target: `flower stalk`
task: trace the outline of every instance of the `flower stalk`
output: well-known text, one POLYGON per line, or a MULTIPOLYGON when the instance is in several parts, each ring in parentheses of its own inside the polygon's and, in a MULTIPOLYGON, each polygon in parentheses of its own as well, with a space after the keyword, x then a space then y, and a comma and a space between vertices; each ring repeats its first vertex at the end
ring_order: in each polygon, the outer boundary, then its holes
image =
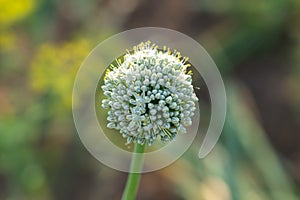
POLYGON ((136 196, 137 191, 139 184, 141 174, 139 173, 132 173, 132 171, 141 171, 141 170, 143 166, 143 155, 145 147, 145 144, 141 145, 142 144, 135 143, 134 150, 134 152, 131 163, 130 170, 124 192, 122 198, 122 200, 134 200, 136 196))

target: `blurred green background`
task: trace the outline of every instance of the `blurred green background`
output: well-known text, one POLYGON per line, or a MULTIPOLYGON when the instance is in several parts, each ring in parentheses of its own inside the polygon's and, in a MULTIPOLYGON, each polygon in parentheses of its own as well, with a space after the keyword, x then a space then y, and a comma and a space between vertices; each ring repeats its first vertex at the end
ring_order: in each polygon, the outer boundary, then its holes
MULTIPOLYGON (((0 0, 0 200, 73 200, 120 199, 127 174, 106 167, 93 158, 81 144, 73 123, 71 108, 72 87, 75 75, 82 61, 97 44, 112 35, 131 28, 147 26, 160 26, 180 31, 192 37, 201 43, 211 55, 217 64, 225 82, 228 98, 228 109, 225 127, 217 146, 204 160, 197 159, 197 152, 202 140, 201 134, 183 157, 165 169, 143 175, 137 199, 211 200, 295 200, 300 198, 300 28, 300 0, 225 0, 221 1, 213 0, 96 0, 87 1, 81 0, 0 0)), ((210 115, 209 97, 205 88, 199 90, 202 120, 200 124, 202 132, 207 128, 210 115)))

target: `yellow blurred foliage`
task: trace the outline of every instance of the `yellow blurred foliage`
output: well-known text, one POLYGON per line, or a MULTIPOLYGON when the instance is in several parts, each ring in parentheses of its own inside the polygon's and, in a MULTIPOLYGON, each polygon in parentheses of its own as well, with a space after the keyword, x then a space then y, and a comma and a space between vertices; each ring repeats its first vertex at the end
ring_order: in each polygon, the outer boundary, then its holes
POLYGON ((13 49, 16 43, 16 36, 14 32, 8 31, 4 31, 0 32, 0 47, 1 51, 8 51, 13 49))
POLYGON ((0 0, 0 26, 7 26, 12 24, 28 15, 33 11, 36 6, 36 1, 34 0, 0 0))
POLYGON ((36 0, 12 0, 14 1, 6 0, 0 0, 0 47, 1 51, 9 51, 13 49, 16 44, 17 37, 14 31, 12 30, 11 25, 23 19, 32 13, 36 7, 36 0))
POLYGON ((91 50, 91 45, 89 41, 85 40, 77 40, 79 41, 69 42, 61 46, 57 46, 48 43, 41 46, 38 51, 32 63, 30 75, 30 84, 33 89, 37 92, 43 94, 49 93, 49 92, 55 96, 55 108, 59 111, 66 111, 71 109, 72 97, 72 89, 74 80, 76 73, 84 59, 88 54, 91 50))

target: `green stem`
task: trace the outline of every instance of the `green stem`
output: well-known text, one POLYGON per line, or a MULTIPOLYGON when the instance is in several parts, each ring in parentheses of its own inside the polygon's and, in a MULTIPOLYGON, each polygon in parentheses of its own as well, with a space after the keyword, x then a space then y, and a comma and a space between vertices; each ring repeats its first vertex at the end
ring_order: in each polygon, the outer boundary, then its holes
POLYGON ((134 172, 140 172, 142 168, 143 164, 143 155, 145 147, 145 143, 144 145, 141 145, 137 143, 135 143, 134 149, 134 153, 131 162, 130 169, 130 173, 129 173, 125 189, 123 193, 122 200, 134 200, 136 195, 140 179, 140 173, 131 173, 134 172))

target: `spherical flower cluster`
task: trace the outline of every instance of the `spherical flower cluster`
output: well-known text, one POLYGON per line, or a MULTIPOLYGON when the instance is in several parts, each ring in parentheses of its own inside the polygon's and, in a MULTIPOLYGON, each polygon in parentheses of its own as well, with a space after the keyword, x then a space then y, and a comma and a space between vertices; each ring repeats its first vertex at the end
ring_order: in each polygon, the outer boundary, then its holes
POLYGON ((133 51, 127 51, 122 60, 117 60, 117 66, 111 65, 104 78, 104 84, 102 87, 104 94, 107 98, 102 101, 102 108, 109 109, 107 118, 108 122, 107 127, 114 129, 119 130, 123 137, 127 139, 127 143, 136 142, 140 144, 146 143, 150 146, 158 137, 164 142, 171 141, 179 133, 186 133, 186 126, 189 126, 193 123, 191 118, 196 110, 195 103, 198 100, 193 89, 192 82, 191 71, 188 71, 189 64, 186 63, 187 58, 181 56, 179 52, 172 52, 165 47, 161 50, 150 42, 142 43, 135 47, 133 51))

